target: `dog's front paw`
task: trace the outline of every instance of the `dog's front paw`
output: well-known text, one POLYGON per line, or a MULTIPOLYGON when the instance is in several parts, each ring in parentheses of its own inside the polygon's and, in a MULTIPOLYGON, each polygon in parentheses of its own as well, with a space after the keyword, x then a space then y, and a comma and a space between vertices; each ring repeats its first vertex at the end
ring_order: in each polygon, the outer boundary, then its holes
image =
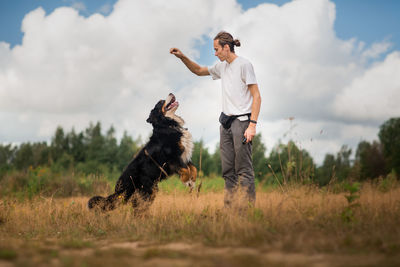
POLYGON ((187 186, 192 190, 195 188, 195 184, 197 176, 197 170, 195 166, 193 164, 189 163, 186 168, 181 168, 179 171, 180 178, 181 182, 185 184, 187 186))

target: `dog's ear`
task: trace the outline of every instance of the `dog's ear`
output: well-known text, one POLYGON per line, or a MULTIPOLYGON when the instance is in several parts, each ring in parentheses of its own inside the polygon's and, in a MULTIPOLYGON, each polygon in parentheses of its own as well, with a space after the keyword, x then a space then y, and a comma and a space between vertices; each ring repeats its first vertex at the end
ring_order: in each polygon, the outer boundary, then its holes
POLYGON ((161 112, 161 110, 164 103, 164 101, 162 100, 160 100, 151 111, 149 116, 147 120, 145 121, 151 124, 155 123, 159 117, 161 117, 162 110, 161 112))
POLYGON ((147 122, 151 124, 153 123, 155 118, 155 113, 154 115, 155 111, 154 109, 153 109, 150 114, 146 121, 147 122))
POLYGON ((160 108, 156 106, 153 110, 151 110, 150 114, 147 120, 145 121, 151 124, 155 123, 157 121, 161 114, 160 108))

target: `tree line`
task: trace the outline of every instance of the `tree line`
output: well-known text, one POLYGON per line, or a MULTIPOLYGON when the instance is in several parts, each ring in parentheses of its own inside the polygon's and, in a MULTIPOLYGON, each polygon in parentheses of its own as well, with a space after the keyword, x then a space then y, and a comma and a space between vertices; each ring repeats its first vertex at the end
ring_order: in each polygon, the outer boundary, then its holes
MULTIPOLYGON (((380 125, 379 139, 372 142, 362 141, 358 144, 355 154, 355 160, 351 159, 352 150, 345 145, 335 154, 327 154, 321 166, 316 166, 314 160, 306 150, 299 148, 295 141, 290 141, 286 144, 279 143, 266 155, 267 147, 263 144, 261 134, 257 134, 253 140, 253 163, 256 179, 263 182, 274 183, 301 182, 313 182, 323 186, 335 181, 350 179, 359 181, 392 175, 396 176, 400 171, 400 118, 392 118, 380 125)), ((17 146, 9 145, 0 145, 0 178, 7 173, 14 171, 24 171, 29 168, 48 167, 56 172, 67 171, 80 172, 86 174, 93 174, 118 175, 143 145, 141 137, 134 139, 125 132, 119 142, 115 136, 115 130, 112 126, 103 133, 101 123, 97 121, 96 125, 91 123, 84 131, 77 132, 73 129, 66 133, 62 127, 57 128, 49 144, 45 142, 23 143, 17 146)), ((219 143, 212 154, 204 145, 204 141, 195 141, 192 161, 200 171, 200 175, 206 177, 221 176, 221 167, 219 143)))
POLYGON ((90 123, 89 127, 78 133, 73 129, 67 134, 61 126, 57 128, 54 135, 51 139, 50 145, 45 142, 30 143, 29 141, 18 146, 6 145, 0 145, 0 175, 13 170, 21 171, 42 166, 51 167, 53 171, 60 171, 71 170, 86 173, 103 174, 121 170, 128 164, 132 157, 138 150, 141 144, 141 138, 134 139, 125 132, 119 143, 115 136, 115 129, 111 126, 103 135, 100 121, 95 124, 90 123))

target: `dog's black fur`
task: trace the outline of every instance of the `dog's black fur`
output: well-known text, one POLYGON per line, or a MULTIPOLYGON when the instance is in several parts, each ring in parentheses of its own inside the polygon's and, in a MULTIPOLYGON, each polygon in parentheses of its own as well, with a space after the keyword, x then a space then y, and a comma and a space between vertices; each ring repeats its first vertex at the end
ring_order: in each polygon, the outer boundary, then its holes
MULTIPOLYGON (((91 198, 88 203, 89 210, 95 208, 106 211, 115 209, 119 203, 126 203, 130 200, 134 208, 137 208, 141 201, 145 203, 151 203, 154 198, 154 194, 157 190, 157 186, 158 182, 175 173, 180 173, 182 182, 190 182, 191 187, 193 185, 197 175, 197 171, 190 161, 182 157, 185 150, 192 149, 191 138, 189 133, 190 140, 181 140, 185 137, 184 131, 188 130, 182 127, 184 121, 174 113, 178 105, 174 97, 171 93, 168 97, 169 101, 165 100, 160 100, 151 112, 147 122, 152 124, 153 128, 152 136, 148 142, 140 151, 128 165, 119 178, 116 184, 114 193, 107 197, 96 196, 91 198), (169 106, 174 106, 172 114, 167 114, 169 106), (189 142, 190 145, 183 145, 189 142), (183 177, 186 175, 191 177, 183 177)), ((190 153, 191 156, 191 151, 186 151, 190 153)))

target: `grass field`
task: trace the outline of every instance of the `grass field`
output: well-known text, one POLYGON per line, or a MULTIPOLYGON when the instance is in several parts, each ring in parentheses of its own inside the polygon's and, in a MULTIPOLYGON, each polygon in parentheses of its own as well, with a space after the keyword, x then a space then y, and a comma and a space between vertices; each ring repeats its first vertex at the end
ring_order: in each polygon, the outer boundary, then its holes
POLYGON ((30 199, 20 199, 13 197, 2 197, 0 205, 0 266, 109 266, 113 264, 123 264, 143 266, 400 266, 400 189, 396 184, 384 190, 377 185, 366 183, 359 188, 322 188, 312 186, 288 185, 281 188, 258 187, 256 205, 243 212, 234 212, 223 208, 223 183, 221 179, 205 180, 200 194, 189 194, 174 178, 166 183, 160 185, 160 191, 148 211, 140 215, 135 215, 131 207, 127 205, 105 214, 88 211, 86 207, 88 196, 57 198, 39 195, 30 199))

